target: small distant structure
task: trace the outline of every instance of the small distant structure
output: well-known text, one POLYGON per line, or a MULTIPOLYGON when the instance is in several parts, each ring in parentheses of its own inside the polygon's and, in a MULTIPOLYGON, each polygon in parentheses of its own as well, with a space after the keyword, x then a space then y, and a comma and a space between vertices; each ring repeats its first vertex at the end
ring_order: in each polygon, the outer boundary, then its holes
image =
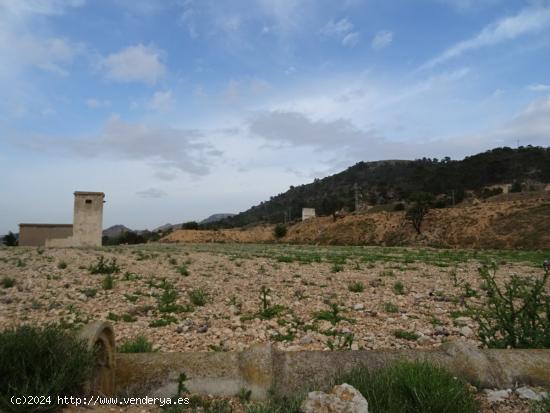
POLYGON ((96 192, 76 191, 74 194, 74 201, 73 224, 47 224, 25 223, 18 224, 20 228, 19 237, 19 246, 25 246, 68 247, 79 247, 86 246, 97 247, 102 245, 102 228, 103 206, 105 194, 102 192, 96 192))
POLYGON ((304 221, 308 219, 315 218, 316 216, 316 212, 314 208, 303 208, 302 211, 302 221, 304 221))

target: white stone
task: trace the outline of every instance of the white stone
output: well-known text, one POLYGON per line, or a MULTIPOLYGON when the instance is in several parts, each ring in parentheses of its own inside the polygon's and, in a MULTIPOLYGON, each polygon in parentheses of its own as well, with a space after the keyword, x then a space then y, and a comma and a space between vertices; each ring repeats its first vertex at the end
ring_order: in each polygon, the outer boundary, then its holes
POLYGON ((538 401, 542 400, 545 397, 547 397, 547 393, 545 392, 538 393, 528 387, 520 387, 515 390, 519 397, 523 399, 526 399, 538 401))
POLYGON ((345 384, 334 386, 330 393, 326 393, 318 391, 310 392, 302 404, 300 410, 303 413, 368 413, 368 405, 367 401, 359 391, 350 385, 345 384))
POLYGON ((508 398, 511 394, 511 390, 510 389, 500 390, 495 390, 485 389, 484 391, 486 395, 487 399, 490 403, 501 402, 508 398))
POLYGON ((460 334, 465 337, 470 337, 474 334, 473 330, 469 327, 467 326, 465 326, 460 329, 460 334))
POLYGON ((353 310, 363 310, 364 308, 364 304, 360 303, 356 304, 355 304, 353 308, 355 309, 353 310))

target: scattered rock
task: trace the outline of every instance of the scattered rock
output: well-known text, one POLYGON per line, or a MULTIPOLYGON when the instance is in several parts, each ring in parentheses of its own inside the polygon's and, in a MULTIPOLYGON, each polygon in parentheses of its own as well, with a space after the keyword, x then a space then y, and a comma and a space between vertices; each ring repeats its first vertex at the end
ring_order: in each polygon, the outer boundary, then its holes
POLYGON ((202 324, 204 325, 200 325, 196 330, 197 333, 206 333, 208 330, 208 325, 206 324, 202 324))
POLYGON ((539 401, 543 399, 543 398, 548 396, 546 392, 537 392, 530 388, 525 386, 523 387, 517 388, 515 391, 521 399, 525 399, 539 401))
POLYGON ((484 391, 486 395, 487 399, 490 403, 494 403, 501 402, 505 400, 509 397, 512 392, 510 389, 500 390, 495 390, 485 389, 484 391))
POLYGON ((364 304, 360 303, 358 303, 354 305, 353 309, 356 310, 363 310, 364 308, 364 304))
POLYGON ((359 391, 350 385, 345 384, 334 386, 330 393, 326 393, 318 391, 310 392, 300 407, 301 413, 368 413, 368 405, 367 401, 359 391))
POLYGON ((431 344, 432 341, 431 341, 430 337, 429 337, 425 335, 421 335, 421 333, 417 339, 418 344, 421 345, 426 345, 431 344))
POLYGON ((460 334, 465 337, 467 338, 473 336, 474 332, 473 331, 470 327, 466 326, 465 326, 460 329, 460 334))

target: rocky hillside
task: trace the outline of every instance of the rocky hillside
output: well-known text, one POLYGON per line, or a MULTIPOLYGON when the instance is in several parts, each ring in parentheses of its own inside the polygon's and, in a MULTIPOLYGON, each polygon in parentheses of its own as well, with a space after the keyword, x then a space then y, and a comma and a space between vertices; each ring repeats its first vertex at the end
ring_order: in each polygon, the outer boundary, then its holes
POLYGON ((411 194, 419 191, 428 192, 438 196, 439 206, 449 206, 459 203, 464 197, 466 191, 474 191, 481 197, 488 186, 505 183, 510 184, 514 183, 518 189, 534 189, 529 187, 537 184, 550 182, 550 148, 532 147, 521 147, 517 149, 505 148, 498 148, 459 160, 426 158, 412 161, 401 160, 370 162, 361 162, 340 173, 321 179, 317 179, 312 183, 290 188, 287 192, 280 194, 241 213, 209 225, 220 228, 241 227, 249 224, 291 221, 299 218, 303 207, 315 208, 319 215, 329 215, 343 207, 353 212, 355 206, 356 192, 361 204, 376 205, 399 202, 408 199, 411 194))
MULTIPOLYGON (((320 217, 297 223, 289 227, 283 242, 302 244, 347 245, 361 245, 414 246, 418 245, 443 247, 509 249, 550 250, 550 191, 541 191, 537 192, 501 195, 451 208, 431 209, 422 225, 422 235, 417 235, 411 224, 404 220, 404 211, 351 213, 334 221, 331 217, 320 217)), ((161 240, 165 242, 274 242, 272 226, 261 226, 248 229, 229 229, 202 231, 182 230, 176 231, 161 240)))

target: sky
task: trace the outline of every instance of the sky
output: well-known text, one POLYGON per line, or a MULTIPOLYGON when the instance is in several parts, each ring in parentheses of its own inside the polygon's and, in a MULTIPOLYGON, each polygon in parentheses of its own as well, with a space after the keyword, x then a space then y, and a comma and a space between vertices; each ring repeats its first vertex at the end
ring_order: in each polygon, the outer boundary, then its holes
POLYGON ((429 157, 458 159, 498 146, 534 145, 550 146, 550 0, 149 0, 0 0, 0 234, 17 230, 20 222, 71 223, 74 191, 105 191, 104 227, 120 223, 136 230, 204 218, 214 213, 239 212, 288 189, 340 171, 360 161, 429 157))

